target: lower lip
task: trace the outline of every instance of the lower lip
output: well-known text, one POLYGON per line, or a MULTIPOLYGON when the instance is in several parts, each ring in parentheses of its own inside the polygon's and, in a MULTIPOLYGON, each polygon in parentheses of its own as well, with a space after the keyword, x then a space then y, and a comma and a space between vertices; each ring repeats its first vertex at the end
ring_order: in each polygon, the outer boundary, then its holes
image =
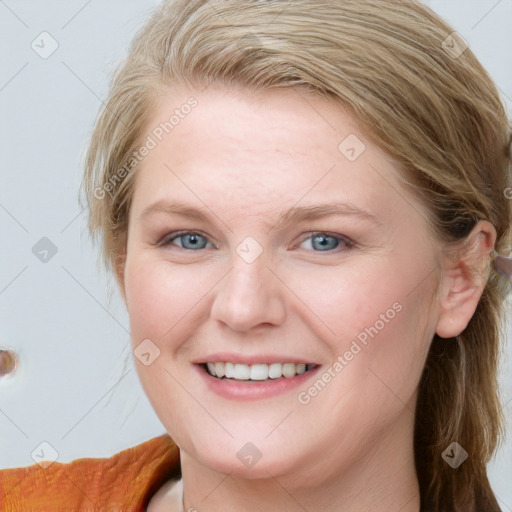
POLYGON ((221 379, 211 376, 202 365, 195 365, 197 370, 210 390, 219 395, 225 398, 237 400, 255 400, 273 397, 293 390, 304 384, 306 381, 316 374, 320 367, 318 366, 304 373, 291 378, 282 377, 274 380, 256 381, 244 381, 229 379, 221 379))

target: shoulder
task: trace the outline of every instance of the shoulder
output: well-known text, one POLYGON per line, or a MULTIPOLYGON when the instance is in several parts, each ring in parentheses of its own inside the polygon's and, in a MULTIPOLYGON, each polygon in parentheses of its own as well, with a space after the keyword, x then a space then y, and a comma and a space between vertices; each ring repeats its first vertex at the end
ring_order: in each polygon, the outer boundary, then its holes
POLYGON ((2 504, 2 512, 26 511, 70 512, 96 510, 143 511, 153 494, 174 474, 179 471, 179 450, 171 438, 166 434, 117 453, 109 458, 81 458, 68 463, 48 462, 20 468, 0 470, 0 500, 2 504))

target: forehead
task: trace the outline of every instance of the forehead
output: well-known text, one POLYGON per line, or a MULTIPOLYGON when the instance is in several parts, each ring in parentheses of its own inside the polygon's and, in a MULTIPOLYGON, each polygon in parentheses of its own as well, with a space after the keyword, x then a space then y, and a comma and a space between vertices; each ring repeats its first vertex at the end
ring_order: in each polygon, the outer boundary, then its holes
POLYGON ((211 86, 205 90, 177 90, 161 98, 153 112, 144 137, 152 139, 156 145, 138 166, 133 208, 139 212, 148 202, 168 198, 186 199, 202 208, 209 206, 228 208, 237 216, 242 210, 245 216, 278 215, 281 207, 303 204, 334 201, 350 203, 380 215, 410 208, 411 199, 402 185, 397 165, 387 154, 370 141, 353 116, 338 103, 313 94, 291 89, 279 89, 256 92, 215 87, 211 86), (194 104, 193 108, 184 107, 194 104))

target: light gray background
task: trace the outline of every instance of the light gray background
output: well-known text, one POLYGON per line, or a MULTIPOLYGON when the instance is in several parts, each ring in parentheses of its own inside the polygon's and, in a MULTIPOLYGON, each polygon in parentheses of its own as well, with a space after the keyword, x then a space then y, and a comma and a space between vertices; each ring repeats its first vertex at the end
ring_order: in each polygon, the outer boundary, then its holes
MULTIPOLYGON (((56 1, 0 0, 1 65, 0 70, 1 147, 0 228, 0 347, 14 348, 20 359, 19 369, 13 377, 0 379, 0 468, 33 465, 31 454, 44 440, 57 449, 59 461, 65 462, 81 457, 105 457, 165 432, 141 389, 130 354, 128 318, 116 289, 109 302, 108 287, 113 281, 96 270, 97 252, 92 248, 85 229, 86 213, 78 208, 77 195, 85 146, 106 93, 109 75, 126 51, 127 44, 157 2, 153 0, 88 0, 56 1), (44 30, 51 34, 60 46, 45 60, 30 47, 44 30), (40 262, 31 249, 42 237, 48 237, 59 251, 46 263, 40 262)), ((512 113, 512 30, 512 0, 429 0, 427 4, 448 20, 470 45, 495 80, 512 113)), ((501 383, 509 436, 490 467, 490 479, 504 511, 512 511, 512 363, 512 334, 509 328, 507 353, 503 360, 501 383)))

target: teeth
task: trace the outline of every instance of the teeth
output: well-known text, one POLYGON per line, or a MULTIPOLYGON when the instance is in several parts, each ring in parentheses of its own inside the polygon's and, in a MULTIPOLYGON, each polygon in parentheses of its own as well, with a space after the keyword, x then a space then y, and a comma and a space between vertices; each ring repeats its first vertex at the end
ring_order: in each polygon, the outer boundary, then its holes
POLYGON ((282 372, 285 377, 289 378, 293 377, 296 373, 296 365, 292 363, 286 363, 284 364, 283 365, 282 372))
POLYGON ((269 372, 268 370, 269 377, 273 379, 278 378, 282 376, 282 364, 280 363, 274 363, 269 366, 269 372))
POLYGON ((235 376, 235 365, 232 363, 226 363, 225 366, 225 377, 228 378, 234 378, 235 376))
POLYGON ((296 375, 300 375, 313 368, 314 365, 287 363, 258 364, 250 365, 226 362, 206 363, 208 374, 218 378, 225 378, 237 380, 244 380, 261 381, 271 379, 275 379, 283 377, 287 378, 291 378, 296 375))
POLYGON ((217 362, 214 366, 215 370, 215 373, 217 377, 222 378, 225 374, 225 365, 222 363, 217 362))
MULTIPOLYGON (((249 380, 250 378, 250 368, 248 365, 240 364, 235 364, 234 371, 234 378, 237 380, 249 380)), ((218 364, 224 366, 224 364, 222 363, 216 363, 216 369, 218 364)), ((218 377, 222 377, 223 376, 216 373, 217 378, 218 377)))
POLYGON ((269 368, 267 364, 255 364, 250 367, 250 380, 264 380, 268 379, 269 372, 269 368))

